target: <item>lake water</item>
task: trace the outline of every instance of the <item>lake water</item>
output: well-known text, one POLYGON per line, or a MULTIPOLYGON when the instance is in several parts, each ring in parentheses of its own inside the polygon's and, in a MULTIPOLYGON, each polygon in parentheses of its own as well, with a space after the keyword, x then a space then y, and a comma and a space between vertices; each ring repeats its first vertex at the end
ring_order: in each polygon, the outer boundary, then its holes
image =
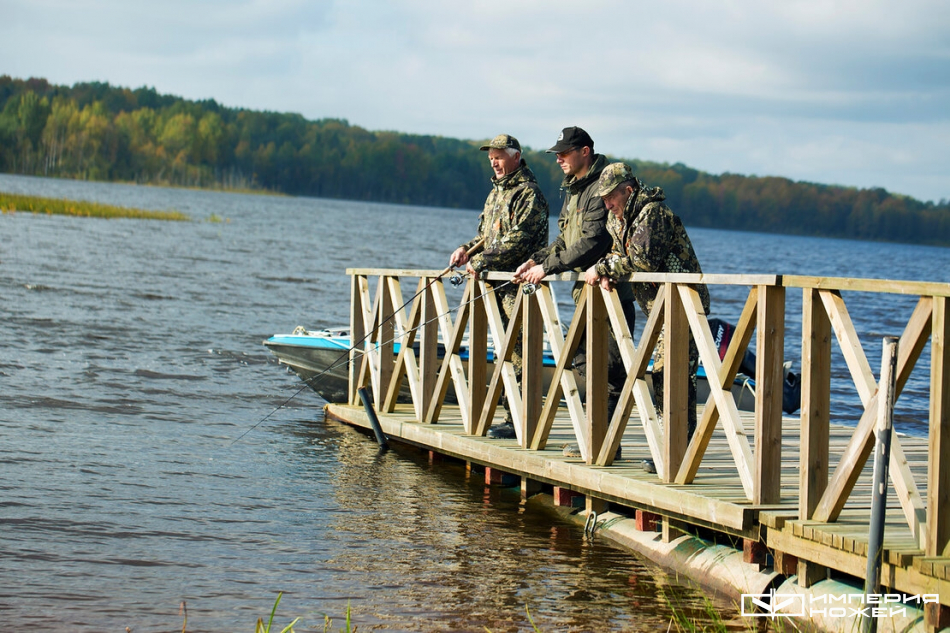
MULTIPOLYGON (((176 629, 184 623, 178 605, 187 601, 189 631, 252 630, 257 617, 267 616, 278 591, 285 592, 275 624, 302 617, 298 630, 323 630, 325 614, 339 631, 348 605, 359 631, 529 631, 526 606, 542 631, 666 631, 673 603, 702 621, 703 596, 648 563, 596 540, 510 489, 488 488, 455 465, 429 465, 424 456, 404 448, 380 454, 371 438, 322 418, 322 400, 308 390, 274 411, 300 388, 297 379, 278 365, 260 342, 272 333, 347 323, 349 292, 346 267, 443 268, 450 250, 473 234, 478 214, 466 211, 51 180, 0 175, 0 190, 186 212, 195 223, 73 218, 20 213, 0 215, 0 616, 11 629, 138 632, 176 629)), ((811 274, 947 281, 946 249, 701 230, 691 234, 706 272, 811 274)), ((914 302, 857 295, 849 302, 855 322, 867 333, 872 368, 879 369, 880 336, 901 333, 914 302)), ((922 362, 898 404, 900 424, 910 432, 925 433, 927 364, 922 362)), ((835 408, 844 418, 861 414, 844 365, 836 359, 835 408)), ((745 295, 713 292, 714 316, 736 320, 745 295)), ((801 296, 789 291, 789 332, 800 329, 801 296)), ((785 356, 797 360, 801 350, 790 344, 785 356)))

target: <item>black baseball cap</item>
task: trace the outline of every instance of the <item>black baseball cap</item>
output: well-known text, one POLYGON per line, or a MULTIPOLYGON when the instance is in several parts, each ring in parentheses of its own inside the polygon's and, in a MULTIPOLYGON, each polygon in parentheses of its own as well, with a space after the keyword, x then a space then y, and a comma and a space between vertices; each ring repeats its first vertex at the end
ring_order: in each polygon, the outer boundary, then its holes
POLYGON ((593 150, 594 143, 590 136, 586 131, 579 127, 565 127, 559 136, 555 145, 546 151, 548 153, 561 153, 576 148, 588 146, 593 150))

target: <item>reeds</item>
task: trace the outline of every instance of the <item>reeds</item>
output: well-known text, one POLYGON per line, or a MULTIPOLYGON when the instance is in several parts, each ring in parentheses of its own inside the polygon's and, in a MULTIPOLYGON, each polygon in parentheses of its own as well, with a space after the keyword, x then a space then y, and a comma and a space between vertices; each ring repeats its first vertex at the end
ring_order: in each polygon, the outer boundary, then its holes
POLYGON ((0 209, 4 213, 27 212, 37 214, 44 213, 50 215, 64 215, 113 219, 120 218, 147 219, 173 221, 190 221, 191 217, 178 211, 155 211, 110 205, 93 202, 41 197, 0 192, 0 209))

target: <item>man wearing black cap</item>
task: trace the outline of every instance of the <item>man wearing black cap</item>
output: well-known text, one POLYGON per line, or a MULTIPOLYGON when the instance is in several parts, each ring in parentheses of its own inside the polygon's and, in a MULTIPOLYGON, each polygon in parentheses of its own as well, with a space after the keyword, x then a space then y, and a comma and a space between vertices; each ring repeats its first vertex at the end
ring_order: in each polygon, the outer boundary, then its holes
MULTIPOLYGON (((572 270, 582 272, 602 257, 610 248, 611 238, 606 229, 607 212, 602 200, 593 193, 600 174, 607 163, 605 156, 594 153, 594 142, 584 129, 577 127, 568 127, 563 129, 555 145, 546 151, 555 154, 557 162, 565 175, 561 188, 565 195, 558 222, 559 235, 552 243, 537 251, 515 271, 519 279, 529 283, 537 283, 548 274, 555 274, 572 270)), ((580 282, 574 288, 575 302, 584 283, 580 282)))
MULTIPOLYGON (((454 251, 449 260, 450 266, 465 266, 467 272, 474 275, 483 271, 514 271, 516 266, 546 244, 548 235, 548 205, 533 173, 521 157, 521 147, 516 137, 501 133, 479 149, 486 152, 493 171, 492 190, 487 199, 480 217, 477 236, 454 251), (469 257, 468 252, 479 240, 484 240, 481 251, 469 257)), ((517 287, 509 285, 495 292, 502 308, 506 327, 515 302, 517 287)), ((514 438, 516 434, 509 413, 504 424, 494 425, 488 430, 489 437, 514 438)), ((522 371, 521 342, 520 335, 511 357, 519 383, 522 371)))
MULTIPOLYGON (((608 162, 605 156, 594 153, 594 142, 586 131, 579 127, 565 127, 552 147, 547 152, 556 154, 556 161, 566 176, 560 188, 565 195, 558 221, 559 235, 553 242, 536 252, 516 270, 516 279, 528 283, 538 283, 547 275, 570 271, 584 272, 609 252, 613 240, 606 227, 608 215, 604 202, 596 193, 598 179, 608 162)), ((614 405, 626 377, 616 342, 611 338, 608 370, 611 395, 610 405, 614 405)), ((629 328, 633 331, 635 320, 635 309, 627 306, 633 306, 633 294, 629 284, 619 284, 618 289, 629 328)), ((586 353, 583 341, 574 358, 574 367, 582 376, 586 375, 586 353)), ((572 295, 576 304, 585 284, 581 280, 574 285, 572 295)))

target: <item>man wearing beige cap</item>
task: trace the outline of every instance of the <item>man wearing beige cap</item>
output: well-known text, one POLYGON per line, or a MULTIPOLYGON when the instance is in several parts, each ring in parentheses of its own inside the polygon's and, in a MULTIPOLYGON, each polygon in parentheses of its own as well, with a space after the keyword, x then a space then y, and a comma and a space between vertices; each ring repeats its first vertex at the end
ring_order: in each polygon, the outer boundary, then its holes
MULTIPOLYGON (((612 251, 585 272, 585 281, 592 285, 600 284, 604 288, 612 287, 618 279, 637 272, 703 273, 683 223, 664 202, 666 196, 661 189, 644 187, 634 175, 630 167, 623 163, 612 163, 601 172, 597 191, 611 215, 606 225, 613 239, 612 251)), ((690 382, 688 390, 688 438, 691 439, 696 426, 696 370, 698 366, 698 350, 691 336, 689 349, 690 369, 690 382)), ((652 375, 657 410, 662 414, 664 354, 663 333, 657 343, 652 375)), ((648 316, 651 311, 658 289, 658 284, 639 282, 632 284, 634 294, 640 307, 648 316)), ((706 285, 696 285, 705 313, 709 315, 710 299, 706 285)), ((642 464, 645 470, 656 472, 652 460, 647 460, 642 464)))
MULTIPOLYGON (((521 156, 521 147, 516 137, 501 133, 479 149, 487 152, 493 173, 492 190, 487 199, 479 220, 477 236, 457 248, 451 255, 449 261, 450 266, 465 266, 467 272, 474 275, 484 271, 514 271, 517 266, 546 244, 548 235, 548 205, 534 175, 521 156), (479 240, 484 240, 481 251, 469 257, 468 252, 479 240)), ((495 293, 505 315, 504 322, 506 326, 515 302, 517 287, 509 284, 495 293)), ((509 413, 504 423, 489 428, 489 437, 506 438, 516 437, 509 413)), ((511 358, 520 383, 522 367, 520 335, 511 358)))

